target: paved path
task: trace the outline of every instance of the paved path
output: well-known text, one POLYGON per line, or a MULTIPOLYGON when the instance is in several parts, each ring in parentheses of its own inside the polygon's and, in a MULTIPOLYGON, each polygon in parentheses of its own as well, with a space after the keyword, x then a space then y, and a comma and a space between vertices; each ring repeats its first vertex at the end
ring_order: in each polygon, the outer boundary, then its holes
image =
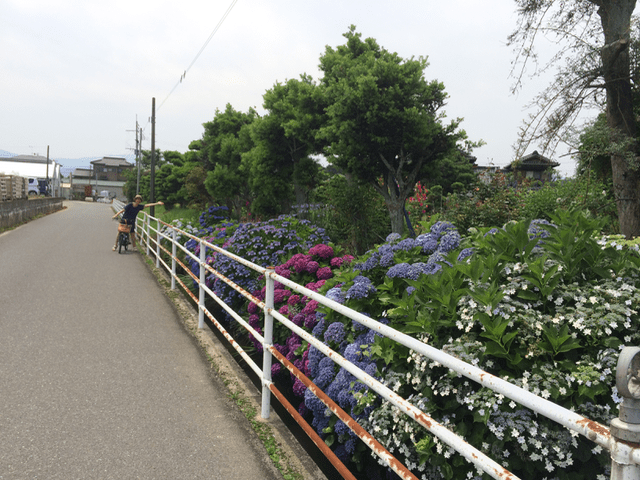
POLYGON ((117 229, 109 205, 66 201, 68 208, 0 235, 0 479, 281 479, 242 415, 228 403, 218 379, 212 377, 198 349, 176 319, 176 314, 137 252, 121 255, 111 251, 117 229))

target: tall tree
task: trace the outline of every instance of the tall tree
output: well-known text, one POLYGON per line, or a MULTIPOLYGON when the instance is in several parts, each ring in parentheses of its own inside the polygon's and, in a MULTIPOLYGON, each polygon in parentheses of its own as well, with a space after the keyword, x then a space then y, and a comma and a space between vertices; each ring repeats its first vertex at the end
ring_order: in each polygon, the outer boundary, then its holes
POLYGON ((522 73, 530 60, 535 59, 533 47, 536 39, 541 33, 552 32, 565 42, 565 48, 559 51, 554 60, 567 59, 567 64, 559 69, 554 83, 540 95, 539 101, 542 106, 540 112, 525 131, 525 140, 535 137, 537 131, 548 139, 559 138, 567 125, 571 124, 586 101, 600 102, 599 92, 604 92, 609 141, 624 148, 614 148, 610 156, 613 186, 621 231, 627 237, 640 235, 640 171, 637 166, 638 145, 636 119, 634 113, 630 66, 631 22, 636 0, 575 0, 567 1, 537 0, 516 0, 520 21, 516 30, 510 37, 511 44, 517 47, 522 73))
POLYGON ((325 141, 328 160, 360 180, 370 184, 382 195, 389 212, 392 232, 402 234, 404 226, 404 204, 419 179, 424 176, 430 164, 456 147, 456 143, 465 137, 465 132, 458 130, 459 119, 443 126, 444 116, 441 112, 447 97, 442 83, 435 81, 428 82, 424 77, 424 70, 428 64, 425 58, 405 59, 380 47, 372 37, 363 41, 352 25, 345 35, 346 44, 334 49, 328 46, 320 61, 320 68, 324 75, 320 82, 327 102, 325 123, 319 132, 319 138, 325 141))
POLYGON ((269 120, 278 124, 279 136, 273 129, 263 141, 275 141, 278 145, 272 146, 271 150, 281 150, 283 156, 282 161, 291 164, 293 171, 289 179, 293 181, 296 203, 300 204, 307 203, 309 189, 315 185, 320 170, 317 164, 310 156, 319 151, 316 139, 316 135, 323 119, 323 98, 320 90, 309 75, 301 75, 300 80, 294 79, 289 80, 283 84, 277 83, 263 95, 264 102, 263 106, 269 113, 269 120))
POLYGON ((197 144, 192 143, 191 147, 199 149, 199 157, 207 173, 205 184, 208 193, 219 202, 226 205, 239 219, 243 204, 247 199, 248 191, 246 179, 241 169, 242 154, 251 149, 250 136, 247 129, 258 116, 255 110, 251 109, 246 113, 238 112, 228 103, 224 112, 216 111, 214 119, 204 124, 205 131, 202 140, 197 144))

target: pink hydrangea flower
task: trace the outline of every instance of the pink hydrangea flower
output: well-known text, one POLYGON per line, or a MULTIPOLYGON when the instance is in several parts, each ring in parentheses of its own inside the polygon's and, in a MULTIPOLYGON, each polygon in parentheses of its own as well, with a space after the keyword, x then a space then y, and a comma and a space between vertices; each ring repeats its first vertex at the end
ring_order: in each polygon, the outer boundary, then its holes
POLYGON ((307 264, 311 261, 311 258, 305 255, 302 255, 297 259, 293 266, 295 270, 297 273, 301 273, 305 272, 307 268, 307 264))
POLYGON ((249 316, 248 322, 251 327, 255 329, 259 327, 259 316, 255 314, 249 316))
POLYGON ((334 257, 334 252, 333 248, 327 245, 323 244, 317 244, 309 250, 308 255, 312 256, 316 256, 322 259, 329 259, 334 257))
POLYGON ((320 280, 325 280, 329 279, 333 277, 333 273, 330 267, 323 267, 319 269, 318 269, 316 273, 317 278, 320 280))
POLYGON ((318 302, 314 300, 311 300, 305 307, 302 312, 306 315, 308 315, 315 312, 316 309, 318 305, 318 302))
POLYGON ((288 305, 292 306, 298 304, 300 300, 300 296, 298 295, 291 295, 288 299, 287 301, 288 305))
POLYGON ((317 272, 320 267, 317 261, 309 261, 306 265, 305 269, 307 273, 313 274, 317 272))
POLYGON ((258 305, 252 302, 249 304, 247 309, 248 313, 252 314, 256 314, 258 311, 259 310, 258 305))

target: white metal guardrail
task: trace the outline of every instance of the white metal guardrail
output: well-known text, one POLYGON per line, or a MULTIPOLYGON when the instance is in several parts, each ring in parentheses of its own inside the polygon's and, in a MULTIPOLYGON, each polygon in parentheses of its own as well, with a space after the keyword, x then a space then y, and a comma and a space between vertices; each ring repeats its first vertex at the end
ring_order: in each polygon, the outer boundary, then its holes
MULTIPOLYGON (((613 419, 610 428, 575 413, 385 325, 276 274, 274 269, 261 267, 146 214, 138 221, 137 233, 148 255, 152 252, 158 268, 162 266, 171 276, 171 288, 175 290, 177 281, 199 306, 199 328, 203 328, 205 314, 231 343, 254 372, 262 379, 262 418, 269 418, 270 394, 273 392, 342 475, 346 478, 355 478, 308 425, 277 389, 271 380, 271 365, 273 356, 298 378, 373 451, 403 479, 417 478, 369 434, 273 347, 272 336, 274 319, 298 335, 357 378, 383 398, 389 401, 445 443, 457 451, 471 463, 494 478, 514 480, 518 478, 482 452, 417 408, 327 346, 274 309, 274 281, 278 282, 357 322, 470 379, 530 409, 587 438, 610 452, 612 461, 611 480, 640 480, 640 347, 627 347, 621 352, 618 363, 617 388, 623 398, 619 419, 613 419), (266 294, 264 303, 256 298, 206 264, 206 248, 226 256, 264 275, 266 279, 266 294), (205 285, 206 274, 215 275, 261 308, 264 314, 264 335, 261 335, 205 285), (262 369, 258 366, 205 307, 206 295, 214 300, 255 338, 264 346, 262 369), (198 298, 194 296, 176 275, 178 263, 198 282, 198 298), (188 267, 182 264, 176 254, 178 248, 200 264, 199 276, 193 275, 188 267), (200 257, 196 256, 176 241, 177 235, 188 237, 200 243, 200 257), (171 245, 170 252, 155 239, 166 239, 171 245), (170 259, 170 266, 161 258, 163 253, 170 259), (166 227, 170 233, 162 233, 160 226, 166 227)), ((118 212, 123 207, 114 203, 118 212)))

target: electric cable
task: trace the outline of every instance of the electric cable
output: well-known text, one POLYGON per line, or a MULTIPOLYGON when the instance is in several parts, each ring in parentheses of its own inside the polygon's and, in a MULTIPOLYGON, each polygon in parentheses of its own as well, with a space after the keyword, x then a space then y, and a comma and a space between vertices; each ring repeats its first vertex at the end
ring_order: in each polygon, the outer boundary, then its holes
POLYGON ((179 80, 169 93, 165 99, 161 102, 157 109, 158 111, 162 107, 167 100, 181 83, 185 78, 187 73, 195 63, 199 57, 204 51, 211 40, 227 17, 237 2, 239 0, 233 0, 231 4, 218 23, 202 47, 193 60, 181 76, 179 80))

